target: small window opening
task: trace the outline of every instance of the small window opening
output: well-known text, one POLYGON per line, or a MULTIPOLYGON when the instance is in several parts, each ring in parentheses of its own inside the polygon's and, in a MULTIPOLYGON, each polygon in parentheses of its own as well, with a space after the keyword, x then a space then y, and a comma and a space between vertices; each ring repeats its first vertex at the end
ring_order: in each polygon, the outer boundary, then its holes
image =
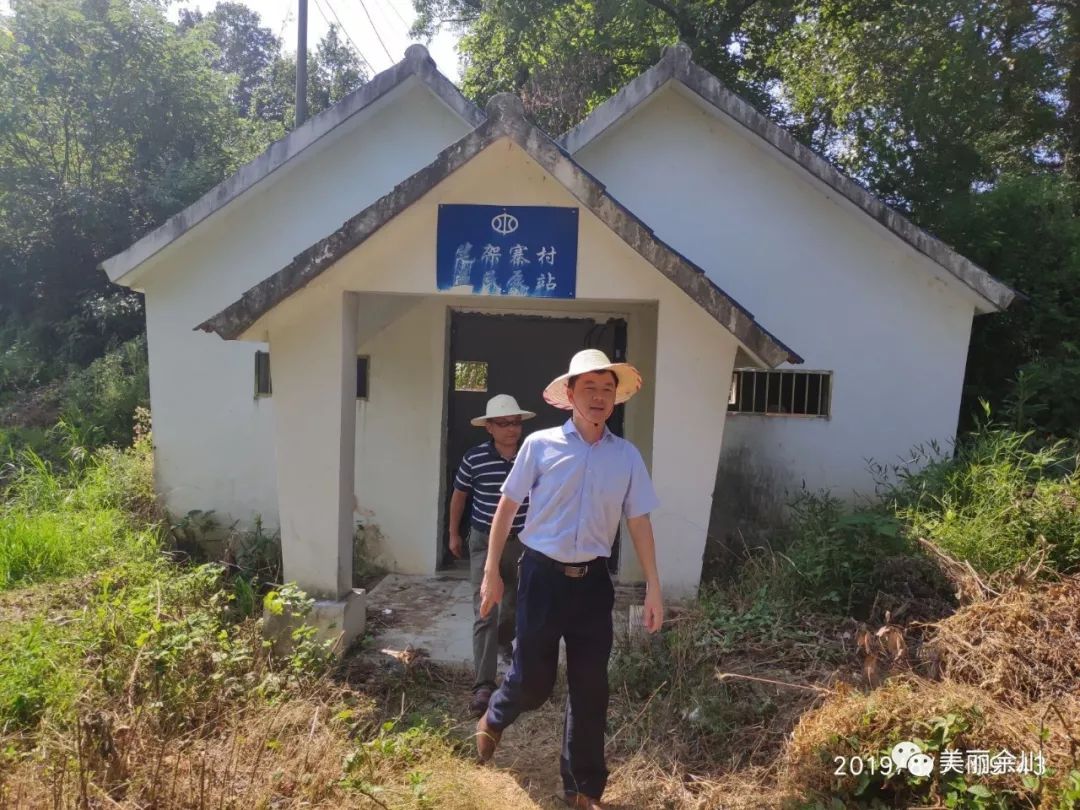
POLYGON ((488 366, 486 362, 478 361, 455 362, 455 391, 485 392, 489 389, 487 380, 488 366))
POLYGON ((828 417, 831 413, 831 371, 802 372, 786 371, 770 371, 755 369, 735 369, 729 394, 728 409, 729 413, 793 416, 828 417))
POLYGON ((255 356, 255 397, 272 395, 272 388, 270 368, 270 356, 268 351, 256 351, 255 356))

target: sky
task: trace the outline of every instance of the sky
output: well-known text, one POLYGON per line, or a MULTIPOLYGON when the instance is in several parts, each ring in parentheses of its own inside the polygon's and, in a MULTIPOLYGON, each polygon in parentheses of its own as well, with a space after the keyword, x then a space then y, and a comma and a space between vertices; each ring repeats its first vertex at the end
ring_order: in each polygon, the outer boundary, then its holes
MULTIPOLYGON (((403 58, 406 48, 415 41, 409 37, 408 30, 416 16, 411 0, 308 0, 308 49, 312 51, 332 23, 338 23, 346 33, 345 42, 351 42, 374 72, 382 71, 403 58)), ((297 17, 299 0, 239 0, 260 15, 264 25, 282 38, 284 47, 291 52, 295 52, 297 43, 297 17)), ((456 48, 457 35, 443 30, 431 43, 425 43, 441 72, 456 83, 460 78, 456 48)), ((181 0, 170 6, 168 16, 174 20, 178 18, 180 8, 210 12, 218 0, 181 0)))

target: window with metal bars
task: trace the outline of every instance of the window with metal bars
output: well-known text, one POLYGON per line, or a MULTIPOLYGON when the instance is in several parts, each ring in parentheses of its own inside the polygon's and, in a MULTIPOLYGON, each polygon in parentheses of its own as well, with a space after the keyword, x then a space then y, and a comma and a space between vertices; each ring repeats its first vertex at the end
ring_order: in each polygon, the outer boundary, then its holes
POLYGON ((829 417, 831 412, 831 371, 768 371, 757 369, 736 369, 733 375, 728 406, 729 413, 792 416, 829 417))

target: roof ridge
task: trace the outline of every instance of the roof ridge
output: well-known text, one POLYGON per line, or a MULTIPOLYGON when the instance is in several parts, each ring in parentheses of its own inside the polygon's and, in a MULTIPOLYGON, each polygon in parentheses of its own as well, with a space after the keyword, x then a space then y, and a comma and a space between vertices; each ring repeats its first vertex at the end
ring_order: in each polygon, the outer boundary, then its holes
POLYGON ((596 108, 577 125, 560 137, 559 143, 572 155, 602 135, 670 81, 677 81, 710 105, 756 135, 872 218, 914 249, 942 267, 986 302, 989 310, 1001 311, 1009 306, 1017 293, 983 269, 882 201, 825 158, 800 142, 790 133, 732 90, 720 79, 692 61, 692 51, 684 42, 665 47, 659 62, 641 74, 596 108))
POLYGON ((749 353, 771 367, 784 362, 800 363, 802 359, 761 325, 749 312, 705 275, 705 271, 656 236, 649 227, 611 195, 602 184, 575 161, 562 147, 526 118, 520 97, 504 92, 489 99, 485 122, 441 152, 431 164, 402 181, 390 192, 355 215, 333 233, 310 246, 286 266, 244 293, 239 299, 195 328, 234 340, 271 309, 308 284, 426 194, 439 183, 501 138, 509 138, 624 242, 679 287, 732 334, 749 353))
POLYGON ((441 73, 424 45, 414 43, 406 49, 403 59, 377 74, 335 104, 322 111, 271 144, 258 155, 186 207, 146 234, 124 250, 101 262, 99 266, 114 283, 123 283, 123 278, 199 224, 238 198, 341 125, 398 87, 409 78, 415 76, 426 84, 439 99, 475 128, 484 121, 484 113, 471 102, 441 73))

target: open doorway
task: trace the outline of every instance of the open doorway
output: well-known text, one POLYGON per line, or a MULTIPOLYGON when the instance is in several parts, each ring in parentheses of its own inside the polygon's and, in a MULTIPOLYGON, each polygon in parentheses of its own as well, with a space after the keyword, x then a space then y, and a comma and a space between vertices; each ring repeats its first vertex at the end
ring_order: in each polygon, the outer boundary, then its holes
MULTIPOLYGON (((454 475, 466 450, 489 439, 487 432, 470 424, 470 420, 485 413, 487 400, 500 392, 516 397, 522 408, 536 412, 538 417, 526 422, 523 437, 534 431, 563 424, 569 416, 568 412, 554 408, 543 401, 542 390, 551 380, 565 372, 572 355, 584 348, 600 348, 614 361, 626 360, 626 319, 611 318, 601 322, 588 318, 506 315, 451 312, 446 431, 444 480, 438 556, 440 569, 469 565, 467 560, 455 561, 449 550, 449 502, 452 492, 454 475)), ((607 426, 617 435, 623 436, 624 405, 617 406, 607 426)), ((609 565, 613 572, 617 570, 619 542, 617 537, 609 565)), ((467 506, 465 520, 467 524, 469 511, 467 506)))

